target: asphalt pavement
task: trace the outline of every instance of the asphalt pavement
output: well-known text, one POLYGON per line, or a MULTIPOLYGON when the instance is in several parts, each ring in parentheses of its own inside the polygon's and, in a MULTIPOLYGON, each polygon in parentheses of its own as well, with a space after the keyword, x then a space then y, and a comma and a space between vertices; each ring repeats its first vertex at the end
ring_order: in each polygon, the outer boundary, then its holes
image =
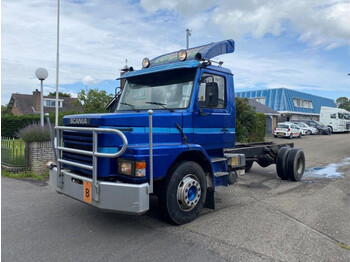
POLYGON ((307 168, 322 167, 336 162, 337 178, 312 177, 299 182, 282 181, 277 178, 274 165, 267 168, 262 168, 255 164, 250 172, 239 179, 235 185, 225 188, 220 188, 216 194, 216 211, 204 209, 199 218, 188 224, 180 226, 169 225, 161 220, 156 199, 151 198, 151 210, 144 216, 135 216, 107 213, 57 193, 45 183, 36 181, 18 180, 2 177, 1 193, 2 199, 1 213, 2 219, 2 233, 1 256, 2 261, 350 261, 350 161, 345 160, 350 157, 350 134, 337 134, 328 136, 310 136, 299 139, 270 139, 279 142, 293 142, 305 151, 307 168))

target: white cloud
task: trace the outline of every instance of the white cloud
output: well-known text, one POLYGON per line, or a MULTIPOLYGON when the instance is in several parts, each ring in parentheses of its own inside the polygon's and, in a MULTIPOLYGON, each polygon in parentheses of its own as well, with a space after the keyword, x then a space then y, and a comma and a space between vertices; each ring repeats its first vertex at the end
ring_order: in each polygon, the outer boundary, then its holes
MULTIPOLYGON (((176 41, 176 36, 181 28, 174 27, 167 17, 154 18, 148 14, 143 12, 139 7, 130 5, 129 1, 116 1, 106 0, 102 3, 97 0, 89 1, 61 1, 60 32, 60 70, 59 79, 60 85, 78 83, 84 76, 93 75, 95 79, 104 80, 115 80, 119 75, 119 71, 125 64, 125 59, 136 69, 141 67, 141 61, 145 56, 152 57, 158 56, 160 53, 173 51, 181 48, 181 41, 176 41)), ((56 36, 57 2, 45 0, 28 1, 24 0, 3 0, 2 5, 2 104, 8 103, 11 93, 31 93, 39 84, 37 79, 33 77, 35 70, 39 67, 45 67, 49 72, 49 77, 43 83, 47 86, 55 86, 56 78, 56 36)), ((50 87, 46 87, 45 93, 51 91, 50 87)))
MULTIPOLYGON (((302 55, 302 50, 296 57, 293 52, 275 52, 280 46, 275 41, 275 50, 272 46, 266 54, 257 49, 266 51, 256 42, 268 34, 275 35, 289 34, 296 35, 297 39, 312 46, 320 46, 327 50, 333 50, 340 46, 350 43, 350 29, 348 21, 350 6, 349 1, 331 0, 308 1, 276 0, 257 1, 235 0, 196 0, 192 1, 182 0, 178 1, 168 0, 115 1, 111 0, 83 0, 79 1, 61 1, 60 60, 60 85, 79 83, 84 77, 91 76, 101 84, 105 80, 113 80, 119 76, 119 71, 125 64, 127 58, 128 64, 138 70, 141 66, 141 62, 144 57, 150 58, 185 47, 185 28, 193 29, 189 45, 193 46, 221 40, 227 37, 237 40, 237 53, 224 57, 225 65, 236 74, 236 87, 254 87, 258 81, 272 87, 276 85, 291 86, 307 85, 325 89, 330 86, 337 88, 348 85, 349 79, 342 76, 338 66, 321 59, 302 55), (251 50, 242 47, 248 40, 251 44, 251 50)), ((50 74, 44 83, 45 93, 55 91, 56 59, 56 1, 42 0, 2 0, 2 104, 8 103, 11 93, 30 93, 41 85, 33 74, 38 67, 45 67, 50 74)), ((63 92, 72 92, 61 87, 63 92)))
POLYGON ((82 83, 86 86, 90 86, 95 85, 99 82, 97 80, 92 77, 93 76, 88 75, 88 76, 83 77, 81 81, 82 81, 82 83))
POLYGON ((350 44, 350 29, 349 25, 350 7, 350 2, 342 0, 321 0, 317 1, 303 0, 286 0, 282 1, 278 0, 251 1, 239 0, 188 1, 149 0, 142 0, 141 4, 147 10, 155 11, 165 9, 173 10, 186 17, 189 11, 194 18, 188 24, 202 25, 203 30, 214 26, 221 29, 222 34, 237 39, 246 34, 256 37, 262 37, 267 34, 278 35, 292 27, 297 34, 300 34, 300 40, 308 42, 313 45, 327 45, 337 42, 338 45, 343 44, 350 44), (200 24, 195 22, 198 18, 197 14, 208 17, 207 23, 200 24), (204 10, 212 10, 204 14, 204 10))

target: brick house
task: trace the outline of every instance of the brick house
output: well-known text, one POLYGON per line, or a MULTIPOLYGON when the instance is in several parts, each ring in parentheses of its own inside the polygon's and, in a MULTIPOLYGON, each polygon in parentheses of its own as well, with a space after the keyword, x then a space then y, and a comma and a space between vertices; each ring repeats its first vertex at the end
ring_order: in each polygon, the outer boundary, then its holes
MULTIPOLYGON (((13 115, 39 114, 40 114, 40 97, 41 93, 36 88, 32 95, 25 94, 21 94, 13 93, 11 97, 7 107, 7 111, 13 113, 13 115)), ((76 113, 83 112, 83 107, 81 103, 77 98, 63 97, 59 97, 58 105, 59 107, 59 112, 75 111, 76 113)), ((55 97, 51 96, 44 96, 44 113, 55 112, 55 97)))

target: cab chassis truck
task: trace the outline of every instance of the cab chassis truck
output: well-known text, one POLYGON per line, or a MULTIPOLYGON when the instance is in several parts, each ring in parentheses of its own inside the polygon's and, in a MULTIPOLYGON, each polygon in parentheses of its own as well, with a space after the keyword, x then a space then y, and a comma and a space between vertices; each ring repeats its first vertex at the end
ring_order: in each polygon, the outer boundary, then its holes
POLYGON ((270 142, 243 144, 235 143, 235 100, 233 76, 230 70, 222 67, 222 62, 215 62, 211 58, 221 55, 234 52, 234 40, 223 41, 163 55, 150 60, 146 57, 142 62, 143 68, 137 71, 131 70, 119 78, 126 81, 115 113, 104 114, 87 114, 64 116, 63 126, 55 126, 55 144, 52 138, 56 161, 48 164, 50 171, 49 183, 56 191, 106 211, 134 214, 142 214, 148 211, 150 196, 157 196, 160 208, 167 219, 174 224, 183 224, 194 220, 204 207, 215 209, 214 194, 216 187, 234 184, 238 176, 248 172, 254 161, 264 168, 275 163, 278 176, 285 180, 299 181, 304 173, 305 157, 301 149, 293 148, 293 143, 277 144, 270 142))

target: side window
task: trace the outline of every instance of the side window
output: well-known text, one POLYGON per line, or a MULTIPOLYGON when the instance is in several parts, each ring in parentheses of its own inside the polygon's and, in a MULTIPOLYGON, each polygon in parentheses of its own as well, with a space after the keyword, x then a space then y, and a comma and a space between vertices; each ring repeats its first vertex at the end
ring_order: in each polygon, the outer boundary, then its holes
POLYGON ((330 118, 331 118, 335 119, 336 117, 336 113, 332 113, 330 116, 330 118))
POLYGON ((206 84, 209 83, 213 82, 217 84, 218 88, 218 103, 216 107, 213 108, 221 109, 226 108, 225 93, 225 78, 221 76, 205 73, 202 75, 198 97, 198 101, 199 107, 205 108, 207 104, 209 97, 206 97, 206 84))

